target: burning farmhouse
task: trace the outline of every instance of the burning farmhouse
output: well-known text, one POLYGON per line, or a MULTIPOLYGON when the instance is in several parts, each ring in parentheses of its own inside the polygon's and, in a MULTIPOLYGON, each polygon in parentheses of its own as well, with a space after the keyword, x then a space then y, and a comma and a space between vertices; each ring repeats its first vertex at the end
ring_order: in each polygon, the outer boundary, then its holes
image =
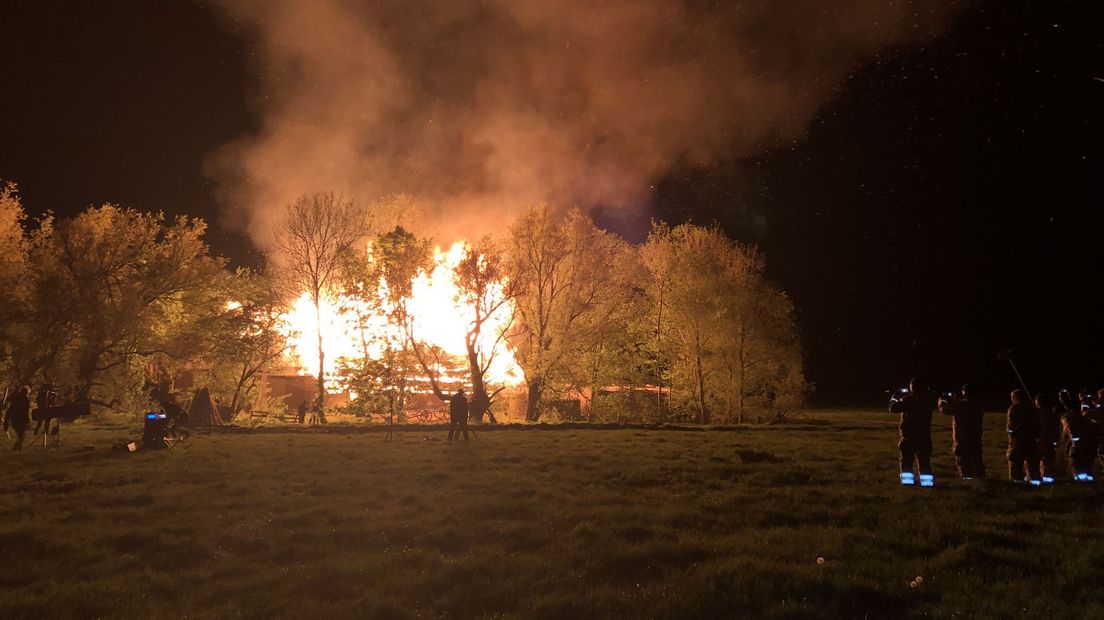
MULTIPOLYGON (((458 289, 455 270, 472 248, 460 240, 447 249, 435 248, 431 263, 413 277, 408 294, 396 300, 384 278, 356 289, 358 293, 329 293, 320 297, 317 309, 309 292, 300 294, 281 318, 281 330, 288 340, 287 367, 263 374, 258 381, 254 408, 260 412, 278 408, 294 409, 302 402, 313 403, 318 396, 317 377, 323 373, 325 408, 343 408, 372 416, 394 412, 399 419, 433 420, 442 416, 448 405, 441 398, 461 388, 471 392, 473 364, 489 395, 504 397, 523 382, 523 374, 505 340, 512 323, 513 302, 501 283, 491 283, 479 298, 468 298, 458 289), (320 360, 326 360, 326 368, 319 368, 320 360)), ((366 249, 367 261, 373 261, 373 247, 366 249)))

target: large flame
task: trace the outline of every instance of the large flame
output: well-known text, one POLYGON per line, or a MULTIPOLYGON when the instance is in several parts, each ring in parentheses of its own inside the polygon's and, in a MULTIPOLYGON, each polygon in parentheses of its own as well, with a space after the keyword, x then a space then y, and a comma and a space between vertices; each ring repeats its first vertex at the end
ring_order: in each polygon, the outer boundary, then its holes
MULTIPOLYGON (((414 280, 408 306, 413 319, 414 332, 419 342, 439 347, 448 354, 459 357, 466 356, 465 338, 474 311, 460 301, 453 275, 454 269, 463 257, 468 245, 459 240, 446 251, 435 248, 433 272, 419 274, 414 280)), ((376 357, 382 353, 381 339, 399 343, 403 337, 401 329, 388 323, 383 317, 374 317, 364 325, 358 324, 355 312, 341 311, 355 306, 355 300, 335 295, 324 296, 320 305, 323 350, 325 354, 327 390, 341 390, 340 383, 334 380, 334 370, 340 359, 353 360, 376 357)), ((289 339, 291 355, 303 373, 318 377, 318 335, 315 309, 308 292, 303 292, 282 319, 289 339)), ((522 382, 523 374, 508 346, 503 341, 498 346, 485 379, 489 384, 516 385, 522 382)), ((484 323, 479 343, 484 352, 489 352, 502 331, 507 328, 514 307, 509 302, 484 323)))

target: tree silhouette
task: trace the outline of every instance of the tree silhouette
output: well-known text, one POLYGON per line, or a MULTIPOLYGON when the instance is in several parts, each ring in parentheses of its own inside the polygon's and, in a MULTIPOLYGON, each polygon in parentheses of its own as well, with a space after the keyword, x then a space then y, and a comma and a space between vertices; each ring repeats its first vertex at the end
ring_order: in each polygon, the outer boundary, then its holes
POLYGON ((360 240, 369 234, 370 220, 368 212, 352 201, 347 201, 334 192, 303 195, 287 208, 286 216, 277 231, 276 240, 277 259, 286 284, 297 292, 306 291, 314 307, 317 331, 318 363, 317 384, 320 421, 325 422, 324 404, 325 386, 325 354, 323 346, 321 303, 323 297, 333 294, 342 265, 342 257, 360 240))

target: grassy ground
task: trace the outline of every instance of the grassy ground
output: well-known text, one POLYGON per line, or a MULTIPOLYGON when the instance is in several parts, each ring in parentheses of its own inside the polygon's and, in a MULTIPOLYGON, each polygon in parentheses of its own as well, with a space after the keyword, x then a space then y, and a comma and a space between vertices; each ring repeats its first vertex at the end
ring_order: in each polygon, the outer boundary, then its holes
POLYGON ((1104 547, 1100 489, 1066 484, 1044 489, 1012 488, 1005 479, 1000 415, 990 415, 986 461, 998 481, 973 486, 953 479, 946 423, 935 430, 937 489, 903 489, 898 486, 893 416, 856 412, 820 412, 790 425, 715 432, 621 430, 611 431, 485 432, 468 445, 447 445, 442 432, 402 432, 389 444, 373 433, 301 432, 194 437, 173 452, 118 454, 106 449, 121 433, 91 424, 74 426, 64 450, 0 454, 0 617, 609 617, 1055 617, 1098 617, 1103 613, 1104 547))

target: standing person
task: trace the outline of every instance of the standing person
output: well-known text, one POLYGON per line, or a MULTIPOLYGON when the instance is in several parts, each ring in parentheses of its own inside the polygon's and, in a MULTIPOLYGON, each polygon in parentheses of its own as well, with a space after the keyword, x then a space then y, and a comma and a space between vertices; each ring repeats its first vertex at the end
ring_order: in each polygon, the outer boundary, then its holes
POLYGON ((1093 470, 1097 454, 1099 437, 1097 424, 1090 418, 1091 403, 1071 406, 1063 415, 1061 420, 1063 433, 1067 439, 1069 462, 1074 481, 1094 482, 1093 470))
POLYGON ((953 443, 952 450, 960 476, 966 481, 985 477, 985 470, 982 454, 982 432, 984 411, 979 401, 974 396, 972 389, 969 385, 963 385, 960 393, 956 398, 949 400, 943 398, 939 399, 939 412, 952 417, 952 435, 953 443))
POLYGON ((1042 483, 1047 484, 1053 484, 1056 478, 1058 465, 1056 458, 1058 445, 1061 433, 1061 421, 1057 405, 1050 394, 1041 394, 1035 397, 1035 405, 1039 415, 1040 425, 1040 430, 1038 442, 1038 450, 1040 457, 1040 468, 1042 483))
POLYGON ((466 398, 464 390, 460 389, 450 398, 450 428, 448 436, 448 441, 452 442, 454 435, 458 436, 460 431, 463 431, 464 440, 468 441, 467 419, 468 417, 468 402, 466 398))
POLYGON ((1092 400, 1092 406, 1090 418, 1091 422, 1095 424, 1098 439, 1097 446, 1098 452, 1097 456, 1104 462, 1104 442, 1099 441, 1103 429, 1104 431, 1104 387, 1096 391, 1095 396, 1092 400))
POLYGON ((913 461, 917 461, 920 477, 920 486, 925 487, 934 487, 934 477, 930 460, 932 449, 930 426, 935 403, 928 394, 924 393, 918 379, 914 378, 910 381, 908 389, 895 394, 891 399, 889 408, 891 412, 900 414, 899 432, 900 472, 900 481, 902 485, 915 485, 916 480, 913 461))
POLYGON ((1007 429, 1009 440, 1007 455, 1010 479, 1017 483, 1027 481, 1036 486, 1042 483, 1039 470, 1039 454, 1038 445, 1040 433, 1040 417, 1034 406, 1029 402, 1025 391, 1021 389, 1012 390, 1010 397, 1011 403, 1007 415, 1007 429))
POLYGON ((297 413, 298 417, 298 424, 303 425, 305 421, 308 408, 307 402, 305 398, 301 402, 298 407, 297 413))
POLYGON ((310 409, 309 425, 312 426, 319 424, 321 417, 320 413, 323 406, 323 396, 320 394, 313 403, 310 409))
POLYGON ((10 398, 9 405, 3 420, 3 428, 6 432, 9 427, 16 433, 16 439, 13 446, 13 451, 21 451, 30 417, 30 386, 23 386, 16 391, 14 395, 10 398))

